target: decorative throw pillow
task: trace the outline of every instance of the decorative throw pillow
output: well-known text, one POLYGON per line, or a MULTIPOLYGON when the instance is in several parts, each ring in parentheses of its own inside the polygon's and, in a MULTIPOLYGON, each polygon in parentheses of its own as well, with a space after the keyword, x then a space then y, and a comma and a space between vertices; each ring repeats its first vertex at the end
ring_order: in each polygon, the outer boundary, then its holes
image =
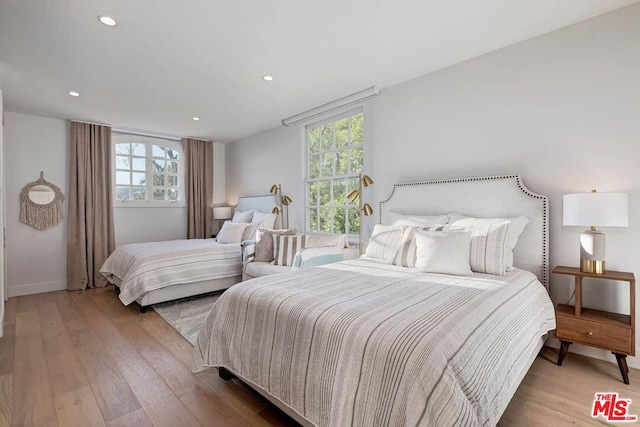
POLYGON ((415 265, 416 254, 415 233, 416 228, 412 227, 403 227, 401 241, 399 248, 394 257, 393 262, 394 265, 413 268, 415 265))
POLYGON ((274 253, 275 261, 273 262, 275 265, 292 266, 297 252, 305 247, 306 235, 296 235, 292 236, 284 235, 279 235, 273 234, 274 253))
POLYGON ((367 257, 381 259, 389 261, 393 261, 400 246, 403 234, 403 230, 402 226, 384 226, 377 223, 374 228, 365 252, 367 257))
POLYGON ((251 223, 254 212, 254 210, 250 210, 248 211, 235 211, 234 216, 233 214, 232 222, 241 223, 251 223))
POLYGON ((315 235, 311 234, 307 235, 306 244, 307 248, 329 247, 333 247, 344 248, 349 247, 348 242, 347 235, 315 235))
POLYGON ((217 236, 217 243, 241 243, 244 231, 248 225, 247 223, 237 223, 229 221, 225 221, 217 236))
POLYGON ((452 231, 448 232, 428 231, 423 231, 419 230, 415 232, 416 250, 416 259, 415 270, 420 272, 450 274, 455 275, 471 275, 470 258, 471 232, 465 231, 452 231))
POLYGON ((506 274, 507 260, 507 253, 510 252, 507 243, 511 221, 504 221, 499 223, 473 226, 471 233, 470 263, 472 271, 500 275, 506 274))
POLYGON ((394 225, 399 225, 423 228, 432 227, 437 225, 446 224, 448 219, 446 215, 439 215, 431 216, 421 215, 403 214, 396 212, 390 211, 388 215, 389 217, 389 224, 394 225))
MULTIPOLYGON (((416 250, 415 231, 419 230, 418 228, 406 226, 408 227, 403 227, 401 242, 400 246, 393 260, 394 265, 411 268, 415 267, 416 257, 416 250)), ((438 225, 426 228, 427 231, 442 231, 443 227, 442 225, 438 225)))
POLYGON ((269 229, 273 229, 277 218, 277 214, 271 213, 266 213, 258 211, 254 211, 253 216, 251 222, 253 224, 258 224, 258 227, 269 229))
POLYGON ((246 228, 244 232, 242 237, 242 241, 249 240, 255 240, 255 236, 258 228, 259 228, 259 224, 257 223, 249 223, 246 228))
POLYGON ((500 223, 506 221, 510 221, 509 233, 507 240, 507 248, 505 262, 505 271, 512 271, 514 266, 513 257, 513 251, 517 244, 519 236, 520 236, 529 222, 529 220, 526 216, 522 216, 511 218, 478 218, 470 217, 460 214, 453 213, 448 215, 449 219, 449 225, 452 227, 466 227, 464 228, 500 223))
POLYGON ((265 229, 259 227, 256 232, 255 241, 256 239, 256 246, 254 262, 270 262, 274 261, 274 248, 272 236, 275 234, 278 235, 296 235, 296 228, 277 230, 265 229))

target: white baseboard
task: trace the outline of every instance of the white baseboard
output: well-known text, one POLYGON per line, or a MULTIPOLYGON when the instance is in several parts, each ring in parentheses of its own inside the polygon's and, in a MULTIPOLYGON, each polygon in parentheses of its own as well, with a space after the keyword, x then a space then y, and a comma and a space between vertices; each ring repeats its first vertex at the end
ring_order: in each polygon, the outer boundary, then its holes
MULTIPOLYGON (((578 354, 589 357, 609 362, 617 365, 617 363, 614 355, 607 351, 591 347, 578 344, 571 344, 568 351, 570 353, 578 354)), ((627 365, 633 368, 640 369, 640 361, 638 357, 627 356, 627 365)), ((550 337, 546 343, 547 346, 558 349, 560 348, 560 342, 556 338, 550 337)), ((638 349, 636 349, 636 354, 639 355, 638 349)))
POLYGON ((67 285, 66 280, 56 280, 58 281, 43 282, 39 283, 27 284, 8 286, 7 289, 9 297, 13 297, 56 291, 63 290, 67 289, 67 285))

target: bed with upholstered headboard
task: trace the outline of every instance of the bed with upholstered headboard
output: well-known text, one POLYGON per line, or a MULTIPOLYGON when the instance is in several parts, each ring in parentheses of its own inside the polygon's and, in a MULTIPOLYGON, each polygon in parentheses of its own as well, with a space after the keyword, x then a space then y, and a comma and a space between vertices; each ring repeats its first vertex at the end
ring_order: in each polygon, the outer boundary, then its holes
MULTIPOLYGON (((138 303, 142 312, 146 311, 147 306, 158 303, 225 289, 241 281, 242 273, 240 237, 237 242, 219 243, 214 239, 193 239, 159 242, 135 243, 121 246, 107 259, 100 271, 114 285, 121 301, 126 305, 134 301, 138 303)), ((254 211, 270 215, 276 203, 273 194, 264 195, 240 197, 234 211, 254 211)))
POLYGON ((529 223, 520 236, 514 252, 514 265, 519 268, 530 271, 535 274, 543 285, 548 288, 548 198, 529 190, 519 175, 500 175, 492 176, 418 181, 395 184, 388 198, 379 203, 379 224, 387 224, 389 212, 400 212, 408 214, 434 215, 455 212, 469 216, 481 218, 508 218, 523 215, 529 219, 529 223))
POLYGON ((543 284, 547 282, 547 198, 528 190, 518 175, 508 175, 401 183, 394 186, 390 196, 379 203, 379 225, 375 226, 364 257, 281 275, 273 275, 254 279, 226 291, 213 307, 198 336, 194 354, 203 367, 217 367, 224 380, 236 376, 304 425, 332 426, 337 425, 496 425, 555 323, 553 305, 543 284), (478 242, 499 242, 500 251, 485 251, 486 256, 501 260, 504 269, 495 274, 471 266, 473 251, 482 249, 478 242), (455 265, 466 265, 464 274, 425 269, 418 262, 422 256, 442 259, 455 258, 455 265), (506 248, 511 236, 507 233, 517 229, 516 244, 512 254, 514 268, 506 266, 506 248), (412 221, 444 221, 427 226, 396 224, 399 214, 412 221), (413 245, 415 249, 415 269, 401 255, 413 245), (456 227, 457 222, 478 226, 456 227), (434 245, 422 246, 422 237, 434 245), (457 217, 450 212, 467 215, 461 220, 457 217))

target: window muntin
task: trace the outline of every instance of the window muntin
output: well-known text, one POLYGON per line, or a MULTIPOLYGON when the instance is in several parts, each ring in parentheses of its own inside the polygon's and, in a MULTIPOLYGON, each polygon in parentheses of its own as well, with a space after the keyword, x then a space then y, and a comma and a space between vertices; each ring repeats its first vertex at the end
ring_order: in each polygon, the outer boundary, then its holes
POLYGON ((350 112, 323 122, 306 126, 307 158, 307 178, 305 184, 306 195, 305 216, 305 227, 307 232, 348 234, 354 236, 359 234, 359 216, 357 203, 349 203, 345 196, 351 191, 358 188, 358 175, 364 171, 364 114, 362 110, 350 112))
POLYGON ((114 157, 114 201, 117 206, 184 206, 184 188, 183 153, 181 145, 174 141, 159 138, 125 134, 114 134, 112 138, 114 157))

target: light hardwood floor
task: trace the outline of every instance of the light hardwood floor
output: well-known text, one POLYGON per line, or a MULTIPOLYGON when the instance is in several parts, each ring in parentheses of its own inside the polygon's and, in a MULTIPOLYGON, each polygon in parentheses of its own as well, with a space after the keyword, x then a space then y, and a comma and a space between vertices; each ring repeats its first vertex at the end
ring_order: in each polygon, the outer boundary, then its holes
MULTIPOLYGON (((153 311, 140 315, 135 306, 124 307, 109 287, 83 292, 56 292, 12 298, 6 304, 5 336, 0 339, 0 426, 200 426, 245 426, 296 425, 293 421, 248 387, 236 380, 226 382, 218 378, 216 369, 194 374, 190 371, 192 346, 153 311)), ((640 371, 630 370, 630 387, 622 384, 616 365, 570 354, 562 367, 555 366, 556 350, 545 348, 525 378, 500 422, 501 426, 599 425, 604 421, 591 419, 590 414, 594 393, 598 391, 613 391, 633 400, 631 413, 640 415, 640 371)))

